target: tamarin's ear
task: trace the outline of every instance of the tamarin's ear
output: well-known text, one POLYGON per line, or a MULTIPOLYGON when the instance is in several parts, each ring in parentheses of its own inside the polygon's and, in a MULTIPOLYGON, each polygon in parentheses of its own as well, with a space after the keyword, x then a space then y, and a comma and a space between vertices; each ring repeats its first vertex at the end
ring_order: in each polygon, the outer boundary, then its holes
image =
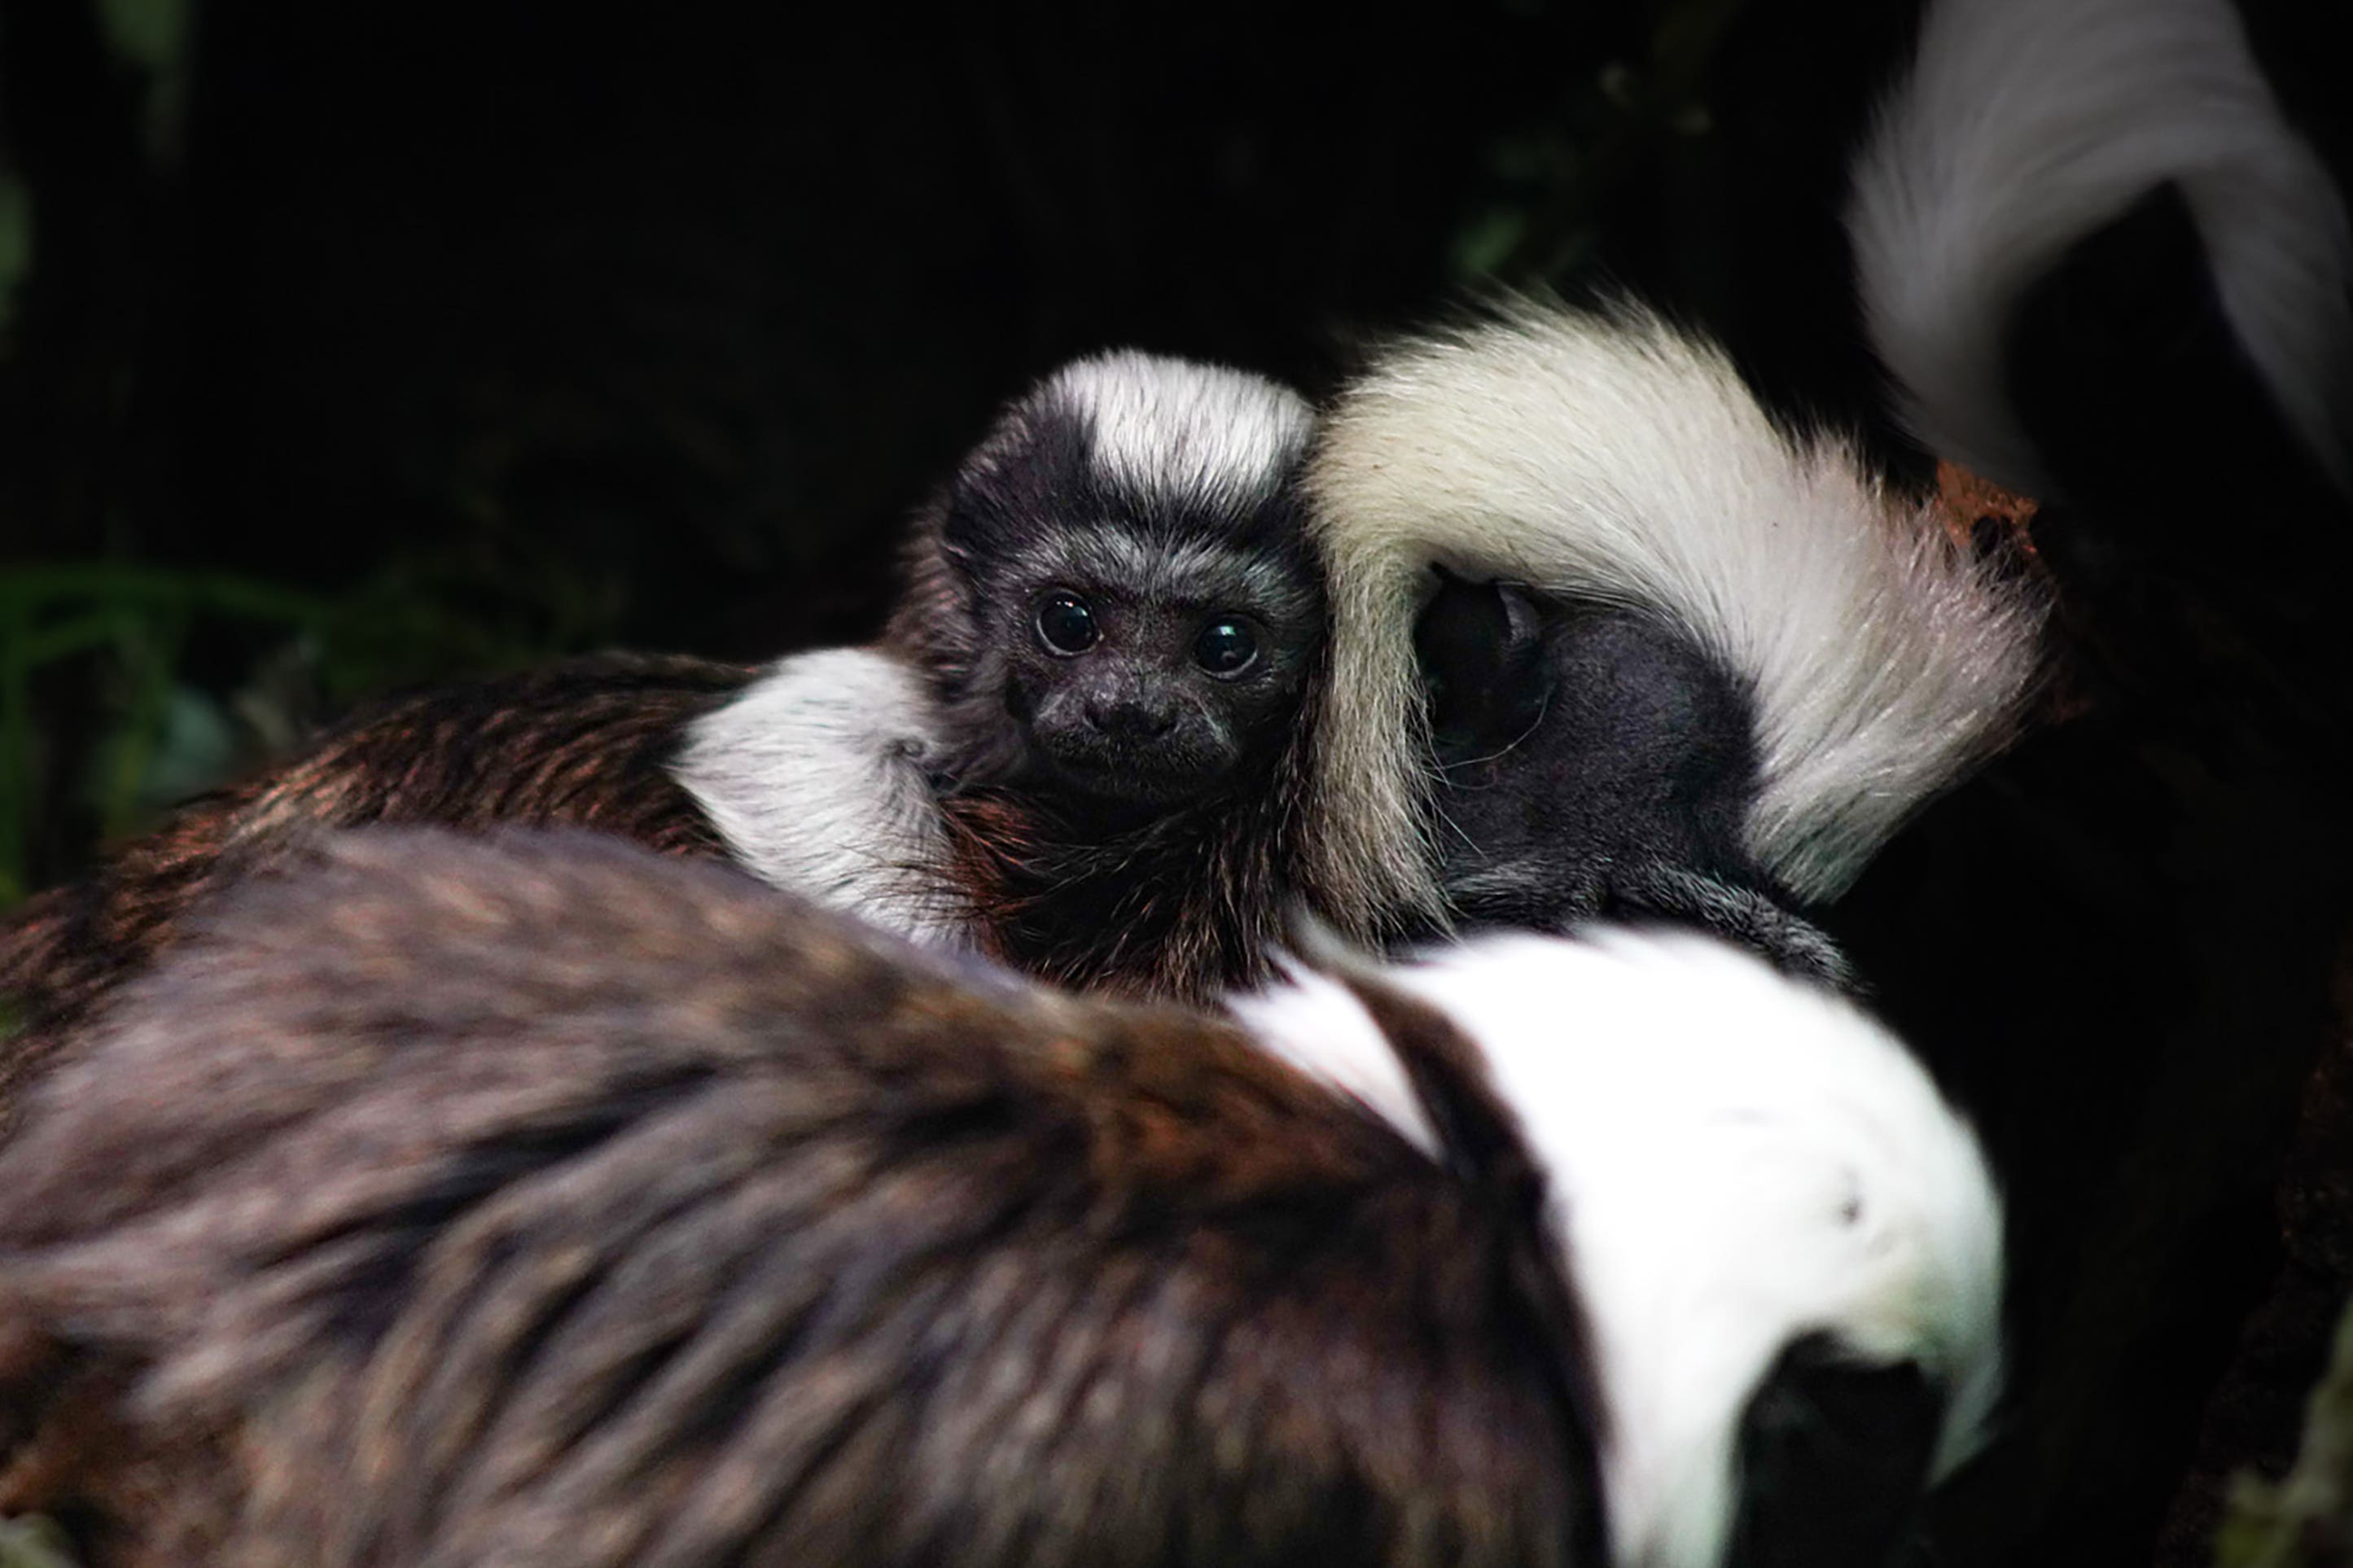
POLYGON ((1428 697, 1432 734, 1441 761, 1489 754, 1527 732, 1539 719, 1551 694, 1552 676, 1544 656, 1543 616, 1528 591, 1516 584, 1467 582, 1440 569, 1441 587, 1416 621, 1415 646, 1428 697))
MULTIPOLYGON (((2094 405, 2156 380, 2159 417, 2211 371, 2174 365, 2148 377, 2136 362, 2213 308, 2236 361, 2340 492, 2353 493, 2353 222, 2334 173, 2282 104, 2232 0, 1946 0, 1924 7, 1913 68, 1882 110, 1854 164, 1847 216, 1861 303, 1873 348, 1895 379, 1905 421, 1928 450, 2019 493, 2056 500, 2072 476, 2052 472, 2034 409, 2019 406, 2013 349, 2083 315, 2117 320, 2124 362, 2104 370, 2094 405), (2020 321, 2020 310, 2081 248, 2138 208, 2128 261, 2043 322, 2020 321), (2153 239, 2194 274, 2194 296, 2149 294, 2142 245, 2153 239)), ((2237 447, 2201 426, 2184 446, 2160 432, 2140 451, 2138 464, 2164 473, 2176 459, 2237 447)), ((2053 387, 2052 412, 2071 423, 2105 414, 2071 388, 2053 387)))

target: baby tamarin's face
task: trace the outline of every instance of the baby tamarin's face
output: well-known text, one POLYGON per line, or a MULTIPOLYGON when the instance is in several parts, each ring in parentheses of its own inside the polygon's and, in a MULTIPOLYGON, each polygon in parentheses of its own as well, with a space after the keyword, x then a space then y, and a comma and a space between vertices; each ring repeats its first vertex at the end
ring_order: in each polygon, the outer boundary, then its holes
POLYGON ((1074 364, 1023 402, 957 478, 943 524, 943 542, 962 582, 992 674, 1001 677, 1001 721, 1018 731, 1019 784, 1161 809, 1209 798, 1258 778, 1288 742, 1324 627, 1324 596, 1292 488, 1307 437, 1307 409, 1292 393, 1257 377, 1176 361, 1122 355, 1074 364))
POLYGON ((1023 728, 1040 770, 1056 784, 1085 794, 1149 805, 1173 805, 1208 796, 1280 753, 1297 710, 1320 627, 1318 615, 1302 613, 1303 594, 1256 592, 1237 563, 1173 546, 1155 561, 1151 547, 1109 528, 1095 540, 1075 535, 1060 569, 1001 584, 1008 614, 1000 627, 1008 659, 1007 713, 1023 728), (1101 571, 1106 555, 1124 556, 1127 571, 1101 571))

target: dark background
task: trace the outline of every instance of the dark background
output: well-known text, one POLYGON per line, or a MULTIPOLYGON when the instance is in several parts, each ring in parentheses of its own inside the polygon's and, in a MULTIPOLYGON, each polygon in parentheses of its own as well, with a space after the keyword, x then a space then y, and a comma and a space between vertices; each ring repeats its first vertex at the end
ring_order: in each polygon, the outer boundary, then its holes
POLYGON ((753 660, 872 627, 899 520, 1024 382, 1071 355, 1118 343, 1227 360, 1323 387, 1365 335, 1429 318, 1476 276, 1622 281, 1725 331, 1754 362, 1837 407, 1862 384, 1834 222, 1842 153, 1907 25, 1902 6, 1713 1, 1580 6, 1522 0, 1405 8, 956 6, 928 19, 886 6, 525 5, 465 0, 360 7, 276 0, 7 0, 0 5, 0 147, 22 252, 0 369, 0 567, 19 578, 0 606, 0 896, 60 878, 166 802, 360 694, 604 645, 685 649, 753 660))
MULTIPOLYGON (((97 851, 369 693, 617 645, 757 660, 876 626, 900 521, 1013 391, 1068 356, 1117 343, 1229 360, 1325 390, 1371 336, 1430 318, 1480 278, 1633 289, 1719 333, 1783 413, 1858 425, 1901 473, 1920 465, 1879 423, 1836 219, 1846 157, 1907 43, 1911 7, 1887 0, 1490 0, 1413 8, 1027 6, 528 5, 507 0, 0 0, 0 904, 85 867, 97 851)), ((2201 1561, 2215 1477, 2245 1461, 2280 1464, 2353 1258, 2353 1111, 2296 1110, 2310 1064, 2343 1056, 2328 990, 2344 879, 2344 512, 2313 489, 2217 344, 2177 215, 2157 204, 2036 300, 2023 338, 2021 397, 2084 492, 2036 532, 2066 595, 2056 723, 1921 822, 1834 917, 1896 1017, 1981 1118, 2017 1200, 2021 1400, 2010 1441, 1957 1504, 1949 1562, 2144 1563, 2170 1510, 2174 1562, 2201 1561), (2242 1324, 2301 1311, 2235 1418, 2211 1391, 2247 1376, 2242 1324)), ((2292 106, 2344 169, 2348 131, 2322 3, 2254 0, 2249 25, 2292 106)))

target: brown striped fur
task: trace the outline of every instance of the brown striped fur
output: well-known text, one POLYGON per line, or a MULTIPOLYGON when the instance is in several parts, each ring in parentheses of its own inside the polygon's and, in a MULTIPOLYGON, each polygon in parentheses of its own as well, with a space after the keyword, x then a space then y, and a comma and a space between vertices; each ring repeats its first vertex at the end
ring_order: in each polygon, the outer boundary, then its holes
POLYGON ((0 921, 0 992, 20 1010, 19 1036, 0 1042, 0 1108, 42 1055, 80 1026, 111 988, 142 968, 174 940, 185 912, 212 889, 281 862, 319 829, 383 823, 428 823, 477 830, 495 824, 586 826, 617 834, 669 854, 712 858, 724 852, 701 813, 664 770, 682 727, 745 684, 752 670, 693 658, 613 655, 394 700, 357 715, 294 760, 183 807, 160 831, 127 845, 89 879, 45 893, 0 921))

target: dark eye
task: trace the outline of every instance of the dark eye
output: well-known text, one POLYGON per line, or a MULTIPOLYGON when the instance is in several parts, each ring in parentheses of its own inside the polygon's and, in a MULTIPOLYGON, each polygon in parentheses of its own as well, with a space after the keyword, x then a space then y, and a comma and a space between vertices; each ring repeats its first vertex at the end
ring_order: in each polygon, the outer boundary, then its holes
POLYGON ((1193 657, 1200 668, 1212 676, 1228 677, 1240 673, 1255 663, 1259 652, 1256 636, 1249 623, 1227 616, 1206 623, 1196 640, 1193 657))
POLYGON ((1039 637, 1050 650, 1068 657, 1082 653, 1094 646, 1101 637, 1092 611, 1084 601, 1069 592, 1058 592, 1048 596, 1040 605, 1035 620, 1039 637))

